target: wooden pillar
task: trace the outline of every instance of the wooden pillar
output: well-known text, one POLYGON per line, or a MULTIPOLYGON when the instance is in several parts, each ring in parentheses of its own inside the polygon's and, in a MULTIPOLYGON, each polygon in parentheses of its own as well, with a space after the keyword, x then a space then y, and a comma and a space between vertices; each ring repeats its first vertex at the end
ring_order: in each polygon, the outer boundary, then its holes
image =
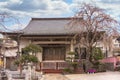
POLYGON ((3 63, 4 61, 3 66, 5 70, 6 68, 6 57, 4 55, 3 63))
POLYGON ((71 40, 70 47, 70 51, 73 52, 74 50, 74 45, 73 40, 71 40))
POLYGON ((6 51, 5 44, 5 40, 7 40, 7 37, 5 35, 4 38, 2 39, 4 39, 2 47, 3 60, 3 68, 6 69, 6 56, 5 55, 6 51))
POLYGON ((21 52, 20 45, 21 34, 18 34, 17 37, 17 44, 18 46, 17 57, 20 57, 21 56, 21 52))

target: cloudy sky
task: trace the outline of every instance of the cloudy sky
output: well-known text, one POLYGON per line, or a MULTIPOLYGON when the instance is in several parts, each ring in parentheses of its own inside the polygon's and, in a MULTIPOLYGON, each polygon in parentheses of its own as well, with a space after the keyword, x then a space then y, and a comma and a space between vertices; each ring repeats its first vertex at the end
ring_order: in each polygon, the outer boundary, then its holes
POLYGON ((12 29, 10 30, 15 30, 24 28, 28 23, 32 17, 40 18, 47 17, 69 17, 73 16, 78 8, 81 4, 81 3, 85 2, 87 3, 91 3, 101 8, 106 9, 106 13, 112 15, 110 16, 114 18, 119 21, 120 21, 120 0, 0 0, 0 12, 5 12, 13 16, 19 20, 20 25, 16 24, 16 21, 12 22, 13 20, 9 20, 12 21, 8 23, 6 23, 7 28, 12 29))

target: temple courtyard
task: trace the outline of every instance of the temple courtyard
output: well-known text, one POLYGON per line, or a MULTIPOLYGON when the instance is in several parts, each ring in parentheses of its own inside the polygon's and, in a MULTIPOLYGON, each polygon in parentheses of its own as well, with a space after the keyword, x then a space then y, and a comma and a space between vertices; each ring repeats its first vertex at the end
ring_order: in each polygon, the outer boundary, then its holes
POLYGON ((88 74, 68 74, 64 75, 60 74, 45 74, 42 79, 39 80, 120 80, 120 72, 104 72, 102 73, 88 74))

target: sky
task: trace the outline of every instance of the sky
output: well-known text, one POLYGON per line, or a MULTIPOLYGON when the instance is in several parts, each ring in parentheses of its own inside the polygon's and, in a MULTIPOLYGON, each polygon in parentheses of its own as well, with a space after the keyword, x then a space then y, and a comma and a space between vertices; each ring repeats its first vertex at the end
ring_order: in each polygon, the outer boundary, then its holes
POLYGON ((120 0, 0 0, 0 12, 4 12, 14 17, 14 19, 12 19, 8 20, 5 24, 4 22, 6 28, 8 29, 12 31, 12 30, 14 31, 15 30, 19 30, 25 28, 31 19, 32 18, 38 18, 55 17, 70 17, 74 16, 77 10, 83 2, 84 3, 89 3, 97 6, 101 8, 106 10, 106 13, 110 15, 112 17, 119 21, 120 21, 120 0), (17 18, 17 22, 16 20, 17 18))

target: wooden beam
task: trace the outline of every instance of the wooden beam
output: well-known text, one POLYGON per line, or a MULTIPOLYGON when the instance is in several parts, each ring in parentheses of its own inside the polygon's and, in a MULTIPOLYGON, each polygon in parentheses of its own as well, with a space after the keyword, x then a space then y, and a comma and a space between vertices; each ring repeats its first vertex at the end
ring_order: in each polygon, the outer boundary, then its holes
POLYGON ((31 43, 36 44, 70 44, 70 42, 68 41, 34 41, 31 43))
POLYGON ((67 38, 71 39, 73 37, 20 37, 22 38, 33 39, 33 38, 36 39, 52 39, 50 38, 55 39, 69 39, 67 38))

